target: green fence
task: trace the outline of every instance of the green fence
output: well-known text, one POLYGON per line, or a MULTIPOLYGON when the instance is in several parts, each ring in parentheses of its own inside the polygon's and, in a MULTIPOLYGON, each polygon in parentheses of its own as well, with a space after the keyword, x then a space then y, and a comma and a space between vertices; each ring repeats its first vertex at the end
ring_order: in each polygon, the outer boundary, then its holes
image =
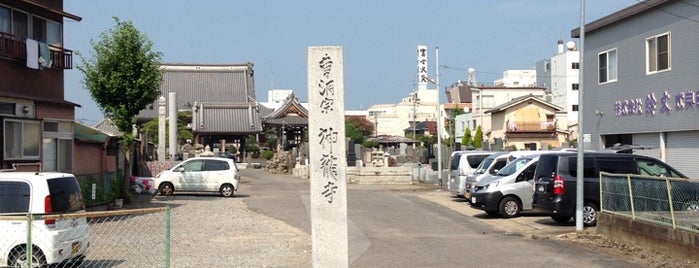
POLYGON ((170 267, 170 207, 154 208, 48 215, 0 216, 0 230, 0 267, 10 266, 15 267, 45 267, 45 262, 65 261, 50 267, 170 267))
POLYGON ((615 174, 600 172, 600 195, 601 211, 614 214, 627 216, 637 220, 642 220, 672 227, 674 229, 682 229, 694 232, 699 232, 699 181, 675 178, 646 176, 627 174, 615 174))

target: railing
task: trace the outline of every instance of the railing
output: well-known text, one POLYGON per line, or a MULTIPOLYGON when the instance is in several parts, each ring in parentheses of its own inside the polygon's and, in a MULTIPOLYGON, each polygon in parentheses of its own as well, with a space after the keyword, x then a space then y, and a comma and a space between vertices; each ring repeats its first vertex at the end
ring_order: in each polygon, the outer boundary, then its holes
MULTIPOLYGON (((21 39, 12 34, 0 32, 0 57, 7 58, 18 61, 27 61, 26 44, 25 39, 21 39)), ((72 69, 73 63, 72 59, 73 51, 64 48, 53 46, 49 46, 52 61, 51 68, 68 69, 72 69)))
POLYGON ((600 199, 601 211, 629 217, 635 220, 642 220, 668 226, 674 229, 681 229, 699 233, 699 182, 685 179, 681 179, 625 174, 615 174, 600 172, 600 199))
POLYGON ((517 121, 507 121, 506 132, 510 133, 527 132, 556 132, 556 122, 552 121, 543 121, 539 122, 523 121, 519 122, 517 121))
POLYGON ((45 267, 43 261, 51 261, 43 257, 56 252, 41 252, 55 248, 61 255, 51 257, 63 260, 72 257, 72 261, 53 265, 50 267, 78 267, 81 262, 83 267, 171 267, 170 237, 171 215, 169 206, 150 208, 47 215, 34 215, 10 216, 0 215, 0 224, 9 228, 0 229, 0 237, 7 240, 4 254, 8 254, 8 263, 0 264, 0 268, 8 264, 13 267, 45 267), (58 251, 58 232, 49 232, 45 224, 45 220, 53 220, 54 224, 63 226, 59 237, 73 237, 69 246, 58 251), (58 221, 69 222, 71 227, 67 227, 58 221), (35 247, 24 247, 31 244, 35 247))
POLYGON ((0 56, 9 58, 17 60, 26 60, 27 55, 26 54, 26 43, 23 41, 17 40, 14 35, 8 33, 0 32, 0 56))

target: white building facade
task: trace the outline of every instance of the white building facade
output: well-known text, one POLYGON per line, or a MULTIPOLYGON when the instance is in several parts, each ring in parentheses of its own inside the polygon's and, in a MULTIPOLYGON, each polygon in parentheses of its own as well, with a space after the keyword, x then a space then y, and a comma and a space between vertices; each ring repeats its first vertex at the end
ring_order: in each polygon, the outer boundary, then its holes
POLYGON ((558 106, 564 108, 568 116, 567 120, 569 124, 577 124, 578 120, 579 98, 579 52, 575 43, 572 40, 564 44, 562 40, 558 40, 557 53, 550 58, 537 64, 537 70, 539 81, 538 86, 547 87, 549 91, 547 100, 553 104, 558 106))

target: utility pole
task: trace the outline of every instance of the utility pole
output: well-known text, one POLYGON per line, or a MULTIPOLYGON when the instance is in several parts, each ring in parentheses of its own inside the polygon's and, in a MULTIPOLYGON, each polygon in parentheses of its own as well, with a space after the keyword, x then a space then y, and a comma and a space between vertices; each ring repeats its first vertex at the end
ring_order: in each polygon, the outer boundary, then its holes
POLYGON ((416 139, 416 113, 417 105, 419 104, 420 100, 417 96, 417 92, 415 91, 411 94, 411 98, 410 100, 412 104, 413 114, 413 121, 412 125, 413 131, 413 139, 416 139))

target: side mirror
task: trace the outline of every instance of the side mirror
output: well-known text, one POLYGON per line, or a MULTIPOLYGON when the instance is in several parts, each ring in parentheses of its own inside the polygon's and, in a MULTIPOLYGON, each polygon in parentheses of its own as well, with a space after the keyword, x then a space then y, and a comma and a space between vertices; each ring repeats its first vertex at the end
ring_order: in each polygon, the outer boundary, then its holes
POLYGON ((185 171, 184 167, 178 167, 174 170, 177 172, 184 172, 185 171))

